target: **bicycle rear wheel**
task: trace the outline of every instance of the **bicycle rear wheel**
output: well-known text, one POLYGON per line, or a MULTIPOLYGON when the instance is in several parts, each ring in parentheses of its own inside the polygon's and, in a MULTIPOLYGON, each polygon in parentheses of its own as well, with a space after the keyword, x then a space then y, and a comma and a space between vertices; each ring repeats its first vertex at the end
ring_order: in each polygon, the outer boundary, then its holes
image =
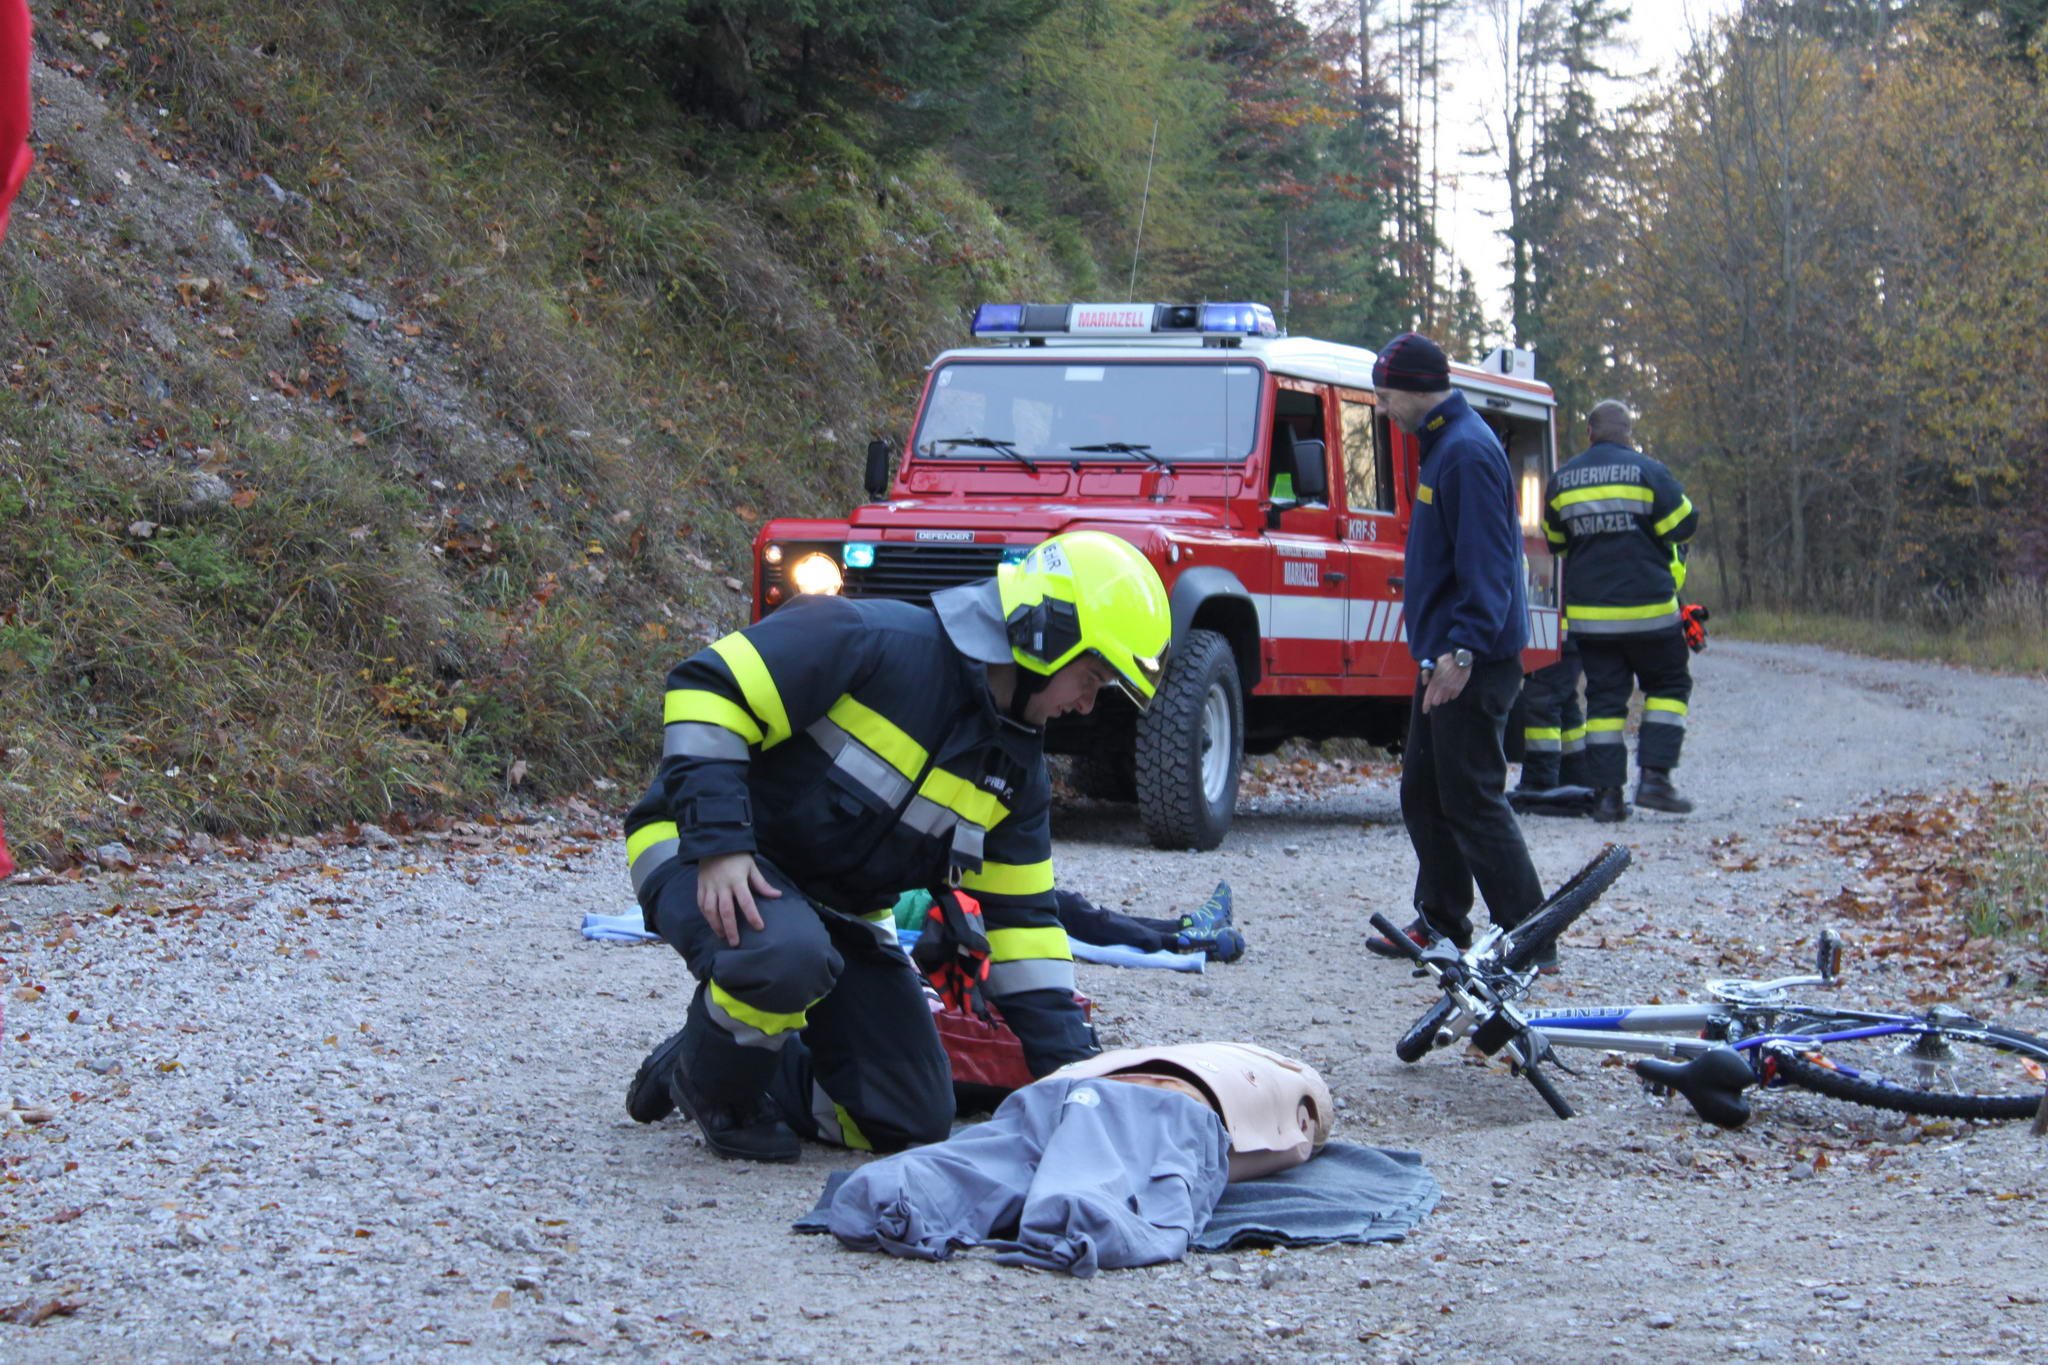
MULTIPOLYGON (((1969 1021, 1952 1023, 1929 1020, 1926 1030, 1805 1045, 1796 1041, 1771 1048, 1780 1075, 1796 1085, 1831 1097, 1896 1112, 1958 1119, 2009 1120, 2033 1117, 2048 1086, 2048 1040, 2013 1029, 1969 1021)), ((1869 1020, 1846 1018, 1810 1031, 1864 1027, 1869 1020)))
POLYGON ((1509 933, 1500 951, 1501 962, 1508 970, 1519 971, 1528 967, 1545 946, 1595 903, 1628 866, 1632 858, 1628 848, 1610 843, 1509 933))

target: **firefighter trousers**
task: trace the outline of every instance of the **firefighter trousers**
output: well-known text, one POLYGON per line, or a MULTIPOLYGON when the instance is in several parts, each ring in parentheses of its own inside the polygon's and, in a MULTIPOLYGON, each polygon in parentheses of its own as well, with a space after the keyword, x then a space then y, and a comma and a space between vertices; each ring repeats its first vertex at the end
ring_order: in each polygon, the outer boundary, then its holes
POLYGON ((1413 903, 1427 921, 1449 928, 1468 920, 1476 883, 1495 924, 1507 927, 1520 922, 1543 898, 1517 819, 1505 799, 1506 761, 1503 743, 1506 720, 1522 681, 1519 657, 1477 663, 1459 697, 1424 714, 1420 680, 1413 694, 1400 788, 1403 820, 1419 861, 1413 903))
POLYGON ((1562 642, 1559 660, 1525 677, 1521 697, 1524 755, 1519 787, 1528 790, 1548 790, 1561 785, 1592 785, 1585 770, 1586 729, 1579 696, 1581 664, 1575 637, 1567 631, 1562 642))
POLYGON ((782 896, 755 898, 765 927, 755 931, 741 919, 738 946, 730 945, 708 926, 697 906, 697 865, 674 860, 641 889, 648 924, 681 954, 699 984, 685 1023, 681 1059, 695 1089, 710 1104, 735 1103, 765 1091, 799 1135, 863 1150, 887 1151, 946 1138, 954 1112, 950 1067, 934 1025, 918 973, 897 943, 890 910, 867 920, 816 905, 774 864, 757 856, 756 865, 782 896))
POLYGON ((1626 723, 1630 698, 1638 683, 1646 697, 1638 743, 1638 766, 1668 770, 1679 765, 1692 686, 1689 670, 1689 652, 1681 628, 1675 627, 1641 635, 1588 636, 1578 642, 1586 683, 1588 784, 1599 788, 1624 786, 1627 774, 1626 723))

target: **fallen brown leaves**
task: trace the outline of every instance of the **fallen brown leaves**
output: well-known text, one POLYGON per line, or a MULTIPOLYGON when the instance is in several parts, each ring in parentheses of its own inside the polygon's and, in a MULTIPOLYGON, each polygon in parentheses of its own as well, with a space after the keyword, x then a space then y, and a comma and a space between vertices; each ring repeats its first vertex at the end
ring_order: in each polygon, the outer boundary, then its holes
POLYGON ((0 1307, 0 1320, 30 1327, 38 1326, 54 1316, 67 1316, 75 1313, 85 1306, 84 1300, 59 1298, 38 1302, 31 1297, 11 1306, 0 1307))
MULTIPOLYGON (((1854 875, 1831 896, 1790 907, 1824 921, 1845 921, 1858 926, 1856 953, 1907 973, 1910 1004, 1927 1004, 1972 995, 2038 994, 2048 976, 2048 954, 2027 939, 1995 936, 1973 930, 1973 915, 2010 831, 2013 804, 2038 794, 1996 782, 1986 789, 1909 793, 1872 804, 1851 815, 1800 823, 1793 832, 1844 861, 1854 875)), ((1714 859, 1724 867, 1744 861, 1734 849, 1716 848, 1714 859)))

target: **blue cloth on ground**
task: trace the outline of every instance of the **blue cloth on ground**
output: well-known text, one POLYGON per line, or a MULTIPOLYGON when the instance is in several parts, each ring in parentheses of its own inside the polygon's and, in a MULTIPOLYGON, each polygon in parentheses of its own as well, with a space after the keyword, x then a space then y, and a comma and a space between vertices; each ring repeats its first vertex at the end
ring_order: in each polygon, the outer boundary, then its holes
MULTIPOLYGON (((1227 1185, 1203 1230, 1192 1239, 1191 1250, 1216 1253, 1244 1245, 1275 1244, 1294 1246, 1400 1240, 1438 1205, 1442 1189, 1417 1153, 1332 1142, 1306 1164, 1271 1176, 1227 1185)), ((836 1194, 853 1172, 841 1171, 829 1174, 822 1194, 811 1211, 792 1225, 795 1232, 829 1232, 828 1214, 836 1194)))
POLYGON ((637 910, 629 914, 609 915, 593 912, 585 912, 581 928, 582 937, 595 941, 639 943, 656 940, 658 936, 646 930, 643 915, 637 910))
POLYGON ((848 1247, 930 1260, 947 1259, 960 1247, 987 1246, 999 1262, 1091 1276, 1099 1270, 1180 1260, 1225 1189, 1229 1140, 1220 1120, 1206 1105, 1174 1092, 1094 1078, 1045 1079, 1010 1094, 989 1121, 963 1130, 946 1141, 884 1157, 855 1171, 833 1193, 825 1212, 828 1229, 848 1247))
POLYGON ((1204 1229, 1194 1240, 1194 1249, 1212 1253, 1245 1244, 1306 1245, 1400 1240, 1437 1206, 1442 1190, 1417 1153, 1332 1142, 1305 1164, 1263 1178, 1231 1184, 1204 1229))

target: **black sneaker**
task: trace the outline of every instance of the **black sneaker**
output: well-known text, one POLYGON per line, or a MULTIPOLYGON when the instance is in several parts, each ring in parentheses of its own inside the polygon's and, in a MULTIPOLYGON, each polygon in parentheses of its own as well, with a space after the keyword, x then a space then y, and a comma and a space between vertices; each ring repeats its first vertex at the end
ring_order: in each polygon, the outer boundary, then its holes
POLYGON ((737 1104, 708 1104, 697 1094, 678 1056, 669 1071, 669 1093, 674 1104, 697 1123, 707 1146, 721 1158, 765 1162, 795 1162, 802 1148, 798 1136, 776 1116, 772 1105, 760 1091, 737 1104))
POLYGON ((627 1112, 634 1121, 645 1124, 659 1121, 675 1110, 675 1102, 670 1093, 670 1076, 676 1065, 684 1039, 684 1030, 678 1030, 648 1054, 639 1067, 629 1087, 626 1097, 627 1112))

